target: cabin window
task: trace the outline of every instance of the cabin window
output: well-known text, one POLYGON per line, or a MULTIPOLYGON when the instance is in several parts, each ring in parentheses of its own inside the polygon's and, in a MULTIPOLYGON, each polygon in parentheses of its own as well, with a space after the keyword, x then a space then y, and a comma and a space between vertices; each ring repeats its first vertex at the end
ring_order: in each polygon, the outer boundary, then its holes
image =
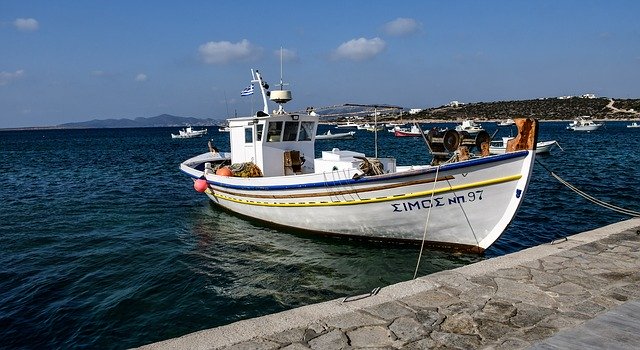
POLYGON ((246 127, 244 128, 245 134, 245 143, 253 143, 253 128, 251 127, 246 127))
POLYGON ((276 122, 269 122, 268 127, 267 142, 278 142, 281 140, 281 136, 283 123, 282 121, 278 121, 276 122))
POLYGON ((299 130, 298 140, 301 141, 307 141, 311 140, 312 134, 313 134, 314 122, 313 122, 306 121, 301 123, 300 132, 299 130))
POLYGON ((284 128, 283 141, 296 141, 296 139, 298 132, 299 122, 297 121, 286 121, 284 125, 284 128))
POLYGON ((256 127, 257 132, 256 133, 256 139, 257 141, 261 141, 262 139, 263 129, 264 125, 262 124, 258 124, 256 127))

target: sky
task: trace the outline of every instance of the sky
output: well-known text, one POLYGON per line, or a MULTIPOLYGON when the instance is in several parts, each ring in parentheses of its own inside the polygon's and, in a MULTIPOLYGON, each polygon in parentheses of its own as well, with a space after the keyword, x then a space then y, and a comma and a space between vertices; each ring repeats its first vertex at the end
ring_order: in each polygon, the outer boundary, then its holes
POLYGON ((165 1, 115 0, 57 1, 0 0, 0 128, 47 126, 97 119, 151 117, 166 113, 179 116, 218 119, 249 114, 261 107, 257 95, 242 98, 239 93, 251 83, 251 69, 258 69, 272 88, 277 87, 281 76, 294 97, 284 109, 298 112, 311 105, 321 112, 322 107, 347 103, 396 105, 408 108, 438 107, 454 100, 464 103, 530 99, 588 94, 616 98, 640 98, 640 0, 578 1, 568 0, 442 1, 426 0, 258 1, 165 1))

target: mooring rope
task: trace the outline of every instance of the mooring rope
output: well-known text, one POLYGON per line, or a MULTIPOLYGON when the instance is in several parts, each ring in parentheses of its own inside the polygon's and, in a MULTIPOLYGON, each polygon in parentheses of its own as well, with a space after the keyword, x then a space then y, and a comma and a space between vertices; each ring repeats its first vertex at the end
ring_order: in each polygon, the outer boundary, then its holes
MULTIPOLYGON (((413 278, 414 279, 416 278, 421 259, 423 252, 426 239, 428 225, 432 206, 431 204, 428 209, 423 235, 422 242, 418 258, 416 267, 413 278)), ((433 203, 433 198, 435 193, 436 185, 438 177, 440 165, 436 166, 436 171, 434 179, 433 187, 430 200, 430 203, 433 203)))
POLYGON ((574 192, 591 202, 595 204, 616 212, 627 215, 635 217, 640 217, 640 212, 624 208, 619 207, 605 202, 594 197, 582 191, 563 179, 559 176, 549 169, 543 164, 536 159, 536 162, 549 172, 551 176, 574 192))

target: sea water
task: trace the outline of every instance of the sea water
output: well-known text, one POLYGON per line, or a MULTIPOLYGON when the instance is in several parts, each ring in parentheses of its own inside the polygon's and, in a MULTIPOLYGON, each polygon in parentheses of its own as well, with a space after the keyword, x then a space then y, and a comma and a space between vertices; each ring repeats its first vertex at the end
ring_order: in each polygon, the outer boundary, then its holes
MULTIPOLYGON (((418 258, 419 245, 382 244, 316 236, 274 228, 234 216, 210 204, 206 196, 193 191, 192 180, 178 170, 179 162, 206 151, 209 138, 221 150, 228 150, 228 135, 211 128, 207 137, 194 139, 171 139, 172 128, 0 131, 0 348, 91 348, 120 349, 138 346, 237 321, 323 301, 366 293, 378 287, 412 279, 418 258)), ((589 133, 564 130, 567 123, 540 123, 540 140, 557 140, 561 147, 537 159, 567 181, 599 199, 638 211, 640 129, 627 129, 624 122, 607 122, 602 129, 589 133)), ((426 250, 421 259, 419 275, 450 269, 537 245, 629 218, 589 203, 552 178, 542 166, 536 165, 523 205, 507 231, 483 256, 426 250)), ((384 156, 395 156, 400 165, 423 164, 431 159, 422 138, 397 138, 385 131, 377 133, 377 148, 373 132, 358 130, 355 139, 317 141, 317 152, 335 147, 384 156)), ((449 126, 454 124, 423 124, 423 128, 449 126)), ((486 122, 485 126, 491 134, 496 127, 486 122)), ((320 126, 320 133, 331 127, 320 126)))

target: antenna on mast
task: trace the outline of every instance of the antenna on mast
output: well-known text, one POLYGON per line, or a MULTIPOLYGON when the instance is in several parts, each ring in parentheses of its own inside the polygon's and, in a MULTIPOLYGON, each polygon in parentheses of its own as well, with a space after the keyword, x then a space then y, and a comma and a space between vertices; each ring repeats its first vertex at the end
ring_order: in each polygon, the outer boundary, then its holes
POLYGON ((284 85, 288 85, 283 82, 283 50, 281 46, 280 53, 281 74, 280 83, 280 90, 275 90, 270 92, 270 100, 276 102, 279 106, 278 110, 274 112, 277 114, 284 114, 285 112, 283 108, 283 104, 291 100, 292 98, 291 91, 283 89, 284 85))

